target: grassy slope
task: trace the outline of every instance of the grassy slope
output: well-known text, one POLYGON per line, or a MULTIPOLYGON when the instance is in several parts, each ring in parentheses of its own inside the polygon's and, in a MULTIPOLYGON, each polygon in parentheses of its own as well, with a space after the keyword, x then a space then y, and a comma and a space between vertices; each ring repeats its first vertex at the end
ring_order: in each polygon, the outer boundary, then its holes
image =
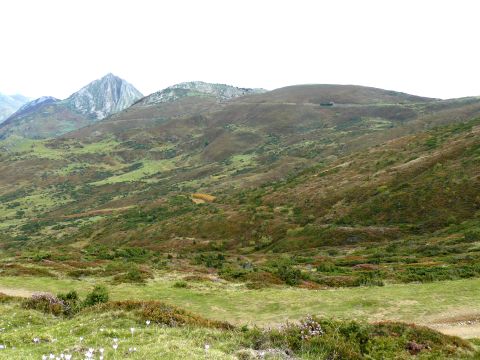
POLYGON ((301 169, 319 163, 329 164, 338 157, 384 141, 391 137, 418 130, 432 123, 432 114, 455 122, 467 118, 477 111, 478 101, 462 100, 440 102, 366 88, 344 87, 330 89, 321 86, 289 89, 239 99, 226 104, 218 104, 208 97, 193 97, 169 104, 150 106, 137 105, 99 123, 70 134, 65 138, 41 142, 10 139, 2 144, 9 149, 0 159, 0 167, 3 175, 0 181, 0 195, 6 195, 0 208, 0 214, 11 235, 19 235, 18 227, 38 218, 56 218, 58 214, 67 215, 104 209, 123 208, 129 205, 149 202, 152 197, 160 197, 173 192, 218 192, 235 187, 256 186, 267 181, 285 178, 301 169), (341 102, 351 101, 353 106, 339 105, 333 109, 318 106, 320 93, 341 102), (22 192, 35 196, 30 202, 16 200, 23 198, 22 192), (295 105, 288 101, 298 101, 295 105))
POLYGON ((182 276, 163 276, 151 281, 146 285, 125 284, 113 285, 108 281, 96 278, 77 280, 34 277, 2 277, 0 281, 0 289, 20 289, 35 292, 47 291, 53 293, 64 292, 69 289, 75 289, 83 296, 96 285, 105 281, 114 300, 160 300, 183 307, 209 318, 228 321, 237 324, 246 324, 269 325, 282 323, 286 320, 298 320, 310 314, 343 319, 352 319, 372 321, 395 320, 431 325, 448 318, 463 315, 478 315, 479 300, 478 295, 479 279, 473 279, 439 282, 424 284, 394 284, 381 287, 372 287, 350 288, 314 291, 306 289, 278 287, 259 290, 249 290, 240 284, 190 282, 190 288, 176 288, 172 285, 182 276))
POLYGON ((0 340, 8 347, 0 351, 0 359, 38 359, 44 354, 73 354, 75 360, 81 357, 90 348, 94 349, 96 357, 103 347, 105 359, 139 359, 150 358, 175 359, 184 358, 207 359, 284 359, 287 352, 299 359, 330 359, 335 358, 348 359, 373 358, 432 359, 444 359, 448 358, 469 359, 476 358, 471 344, 460 339, 444 336, 427 329, 396 324, 364 325, 364 324, 321 321, 323 333, 308 340, 301 340, 300 327, 290 326, 285 331, 279 330, 262 331, 258 330, 219 330, 201 327, 166 327, 153 323, 148 326, 130 311, 87 311, 71 319, 56 318, 20 308, 15 304, 0 304, 1 323, 4 327, 4 331, 0 336, 0 340), (412 357, 406 347, 412 340, 422 345, 429 344, 429 348, 412 357), (112 349, 114 343, 118 344, 118 349, 112 349), (34 337, 38 339, 38 343, 33 342, 34 337), (130 328, 136 329, 132 335, 130 328), (206 343, 210 347, 205 351, 206 343))
MULTIPOLYGON (((58 183, 59 173, 45 176, 46 191, 39 191, 36 186, 4 195, 4 247, 41 249, 57 243, 52 259, 70 257, 81 249, 87 252, 74 255, 86 259, 85 254, 112 257, 105 249, 95 248, 100 244, 110 247, 143 247, 157 251, 157 259, 150 257, 152 264, 168 253, 181 253, 191 261, 215 268, 226 278, 241 278, 245 281, 255 276, 255 271, 271 273, 284 279, 278 272, 278 252, 294 255, 288 262, 303 273, 303 280, 312 281, 323 286, 351 286, 392 282, 430 281, 476 277, 480 274, 478 238, 478 207, 479 181, 477 172, 479 160, 478 119, 467 123, 445 126, 415 135, 399 138, 386 143, 304 171, 298 175, 257 188, 221 194, 215 203, 196 206, 185 192, 179 196, 163 196, 165 190, 149 183, 135 181, 144 174, 154 172, 156 166, 174 170, 175 159, 146 161, 114 177, 120 182, 110 184, 113 195, 97 192, 96 187, 105 190, 103 178, 81 190, 70 182, 58 183), (216 255, 222 251, 227 259, 214 265, 208 258, 216 255), (253 263, 253 273, 242 269, 244 261, 253 263), (198 253, 206 255, 202 260, 195 257, 198 253), (121 179, 130 179, 131 183, 123 184, 121 179)), ((63 143, 74 156, 94 156, 123 145, 114 139, 89 144, 63 143)), ((64 149, 56 143, 56 147, 39 147, 51 160, 64 149)), ((232 164, 254 163, 251 157, 234 155, 232 164)), ((18 165, 18 161, 34 162, 22 153, 16 161, 5 162, 4 166, 18 165)), ((57 166, 61 161, 46 160, 42 167, 57 166)), ((88 171, 78 170, 77 182, 88 176, 88 171)), ((5 169, 6 178, 17 173, 5 169)), ((112 161, 110 170, 117 166, 112 161)))

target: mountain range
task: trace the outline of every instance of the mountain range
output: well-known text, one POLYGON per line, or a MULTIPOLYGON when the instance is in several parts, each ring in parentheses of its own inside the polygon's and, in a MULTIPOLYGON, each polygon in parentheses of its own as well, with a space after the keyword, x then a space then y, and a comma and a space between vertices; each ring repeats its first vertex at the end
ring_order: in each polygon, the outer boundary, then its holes
POLYGON ((126 81, 110 73, 103 77, 90 83, 64 100, 60 100, 49 96, 45 96, 27 103, 6 119, 0 126, 0 139, 13 135, 30 138, 43 138, 56 136, 90 124, 128 107, 143 96, 139 91, 126 81))
POLYGON ((19 108, 30 100, 30 99, 22 95, 5 95, 0 93, 0 124, 19 108))
MULTIPOLYGON (((121 111, 135 103, 139 106, 145 106, 174 103, 181 99, 201 97, 198 102, 204 101, 223 102, 242 96, 253 94, 260 94, 267 91, 263 89, 240 88, 223 84, 213 84, 197 81, 177 84, 145 97, 129 83, 112 74, 108 74, 102 78, 94 81, 73 94, 65 100, 60 100, 49 96, 45 96, 27 103, 6 119, 0 127, 0 138, 6 138, 12 135, 35 139, 55 137, 76 129, 83 127, 121 111)), ((195 99, 190 99, 195 103, 195 99)))

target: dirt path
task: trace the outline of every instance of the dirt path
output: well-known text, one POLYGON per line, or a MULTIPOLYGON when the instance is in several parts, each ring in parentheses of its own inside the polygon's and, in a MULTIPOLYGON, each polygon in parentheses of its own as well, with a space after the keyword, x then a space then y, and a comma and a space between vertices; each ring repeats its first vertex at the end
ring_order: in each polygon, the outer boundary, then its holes
POLYGON ((458 336, 464 338, 480 338, 480 313, 461 313, 452 317, 440 318, 433 322, 425 324, 430 327, 445 334, 458 336))
POLYGON ((476 338, 480 338, 480 323, 473 325, 430 325, 430 327, 444 334, 448 335, 452 335, 467 339, 476 338))
POLYGON ((32 296, 32 294, 36 293, 36 292, 24 289, 16 289, 0 287, 0 293, 2 293, 9 296, 22 297, 28 297, 32 296))

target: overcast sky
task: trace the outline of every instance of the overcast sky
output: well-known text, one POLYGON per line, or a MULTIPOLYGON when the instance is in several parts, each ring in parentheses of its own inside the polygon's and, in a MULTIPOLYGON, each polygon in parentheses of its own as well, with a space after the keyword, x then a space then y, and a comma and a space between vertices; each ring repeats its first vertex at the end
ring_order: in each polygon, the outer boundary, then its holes
POLYGON ((313 83, 359 84, 407 92, 419 95, 444 98, 480 95, 480 29, 478 25, 480 1, 402 0, 269 1, 263 0, 177 0, 173 1, 147 0, 1 0, 0 5, 1 52, 0 57, 0 93, 20 93, 33 97, 48 95, 64 98, 93 80, 111 72, 127 80, 146 95, 178 82, 196 80, 270 89, 296 84, 313 83))

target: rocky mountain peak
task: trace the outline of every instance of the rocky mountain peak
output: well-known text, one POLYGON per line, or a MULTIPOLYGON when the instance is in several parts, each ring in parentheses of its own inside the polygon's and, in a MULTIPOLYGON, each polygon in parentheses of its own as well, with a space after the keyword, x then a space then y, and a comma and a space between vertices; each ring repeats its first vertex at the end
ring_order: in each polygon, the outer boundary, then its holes
POLYGON ((184 97, 191 96, 200 96, 204 95, 209 96, 214 96, 219 101, 226 101, 241 96, 266 92, 267 91, 263 89, 241 88, 229 85, 210 83, 199 81, 194 81, 190 82, 184 82, 176 84, 154 93, 142 100, 142 104, 151 104, 172 102, 184 97))
POLYGON ((99 120, 104 118, 109 115, 120 111, 128 107, 143 96, 133 85, 111 73, 103 77, 90 83, 69 97, 65 101, 77 111, 91 118, 99 120))

